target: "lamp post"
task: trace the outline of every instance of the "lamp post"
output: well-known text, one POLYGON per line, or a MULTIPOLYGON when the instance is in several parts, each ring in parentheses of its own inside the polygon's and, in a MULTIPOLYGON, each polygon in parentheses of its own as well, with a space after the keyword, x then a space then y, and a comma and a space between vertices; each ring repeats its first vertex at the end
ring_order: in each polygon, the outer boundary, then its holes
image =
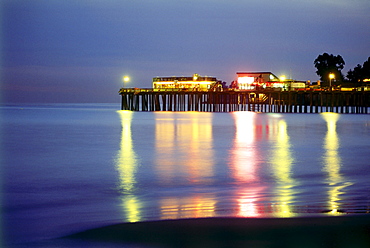
MULTIPOLYGON (((286 83, 285 85, 286 76, 285 75, 281 75, 279 79, 280 79, 281 86, 285 91, 286 83)), ((291 82, 288 86, 288 90, 290 91, 291 87, 291 82)))
POLYGON ((130 81, 130 80, 129 76, 123 76, 122 80, 123 82, 123 88, 125 88, 125 83, 130 81))
POLYGON ((329 74, 330 90, 331 88, 332 79, 336 78, 334 77, 336 76, 332 73, 329 74))

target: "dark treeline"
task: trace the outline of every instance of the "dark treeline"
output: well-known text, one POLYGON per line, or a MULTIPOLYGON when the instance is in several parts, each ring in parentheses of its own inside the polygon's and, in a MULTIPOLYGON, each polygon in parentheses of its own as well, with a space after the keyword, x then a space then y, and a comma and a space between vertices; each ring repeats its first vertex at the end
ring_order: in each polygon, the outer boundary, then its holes
POLYGON ((370 57, 362 64, 364 65, 358 64, 354 69, 350 69, 345 77, 342 73, 342 69, 344 68, 345 62, 341 55, 336 55, 325 53, 323 53, 314 60, 314 64, 316 69, 316 73, 320 78, 324 85, 328 86, 330 81, 335 85, 346 85, 352 87, 357 87, 365 85, 370 83, 365 79, 370 79, 370 57))

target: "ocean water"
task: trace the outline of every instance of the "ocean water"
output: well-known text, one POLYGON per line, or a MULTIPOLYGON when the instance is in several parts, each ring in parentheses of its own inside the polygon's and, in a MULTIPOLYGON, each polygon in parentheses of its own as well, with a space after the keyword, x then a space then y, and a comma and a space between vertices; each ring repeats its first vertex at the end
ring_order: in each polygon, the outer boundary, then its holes
POLYGON ((333 113, 313 114, 276 114, 245 112, 215 113, 193 112, 141 112, 119 111, 119 104, 50 104, 46 105, 17 105, 1 107, 2 238, 3 247, 78 247, 82 244, 59 243, 55 245, 56 238, 93 228, 119 223, 174 219, 211 217, 284 218, 307 216, 335 216, 370 213, 370 115, 338 114, 333 113))

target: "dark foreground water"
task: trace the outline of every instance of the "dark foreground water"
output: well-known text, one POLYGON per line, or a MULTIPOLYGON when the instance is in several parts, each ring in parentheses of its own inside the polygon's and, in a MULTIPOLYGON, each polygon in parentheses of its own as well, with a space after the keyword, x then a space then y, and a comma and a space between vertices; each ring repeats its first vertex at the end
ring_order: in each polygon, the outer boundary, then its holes
MULTIPOLYGON (((182 112, 139 112, 117 111, 119 104, 87 104, 75 105, 54 105, 1 106, 2 146, 1 152, 2 176, 2 245, 6 247, 100 247, 99 243, 85 243, 81 241, 54 240, 59 237, 90 229, 120 223, 189 218, 224 217, 279 218, 366 215, 370 210, 370 115, 336 114, 332 113, 314 114, 267 114, 247 112, 217 113, 182 112)), ((125 247, 142 247, 127 243, 125 247)))

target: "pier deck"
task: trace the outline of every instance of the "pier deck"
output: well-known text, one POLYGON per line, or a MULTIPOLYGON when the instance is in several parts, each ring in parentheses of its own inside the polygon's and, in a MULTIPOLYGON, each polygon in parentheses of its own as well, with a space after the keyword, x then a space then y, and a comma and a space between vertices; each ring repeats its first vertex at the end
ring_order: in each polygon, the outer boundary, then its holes
POLYGON ((246 91, 231 90, 217 91, 192 91, 180 89, 130 89, 123 88, 118 92, 121 96, 121 109, 135 111, 184 111, 217 112, 248 111, 272 113, 315 113, 330 112, 360 114, 368 114, 370 105, 370 91, 353 91, 349 92, 341 91, 278 91, 268 90, 246 91))

